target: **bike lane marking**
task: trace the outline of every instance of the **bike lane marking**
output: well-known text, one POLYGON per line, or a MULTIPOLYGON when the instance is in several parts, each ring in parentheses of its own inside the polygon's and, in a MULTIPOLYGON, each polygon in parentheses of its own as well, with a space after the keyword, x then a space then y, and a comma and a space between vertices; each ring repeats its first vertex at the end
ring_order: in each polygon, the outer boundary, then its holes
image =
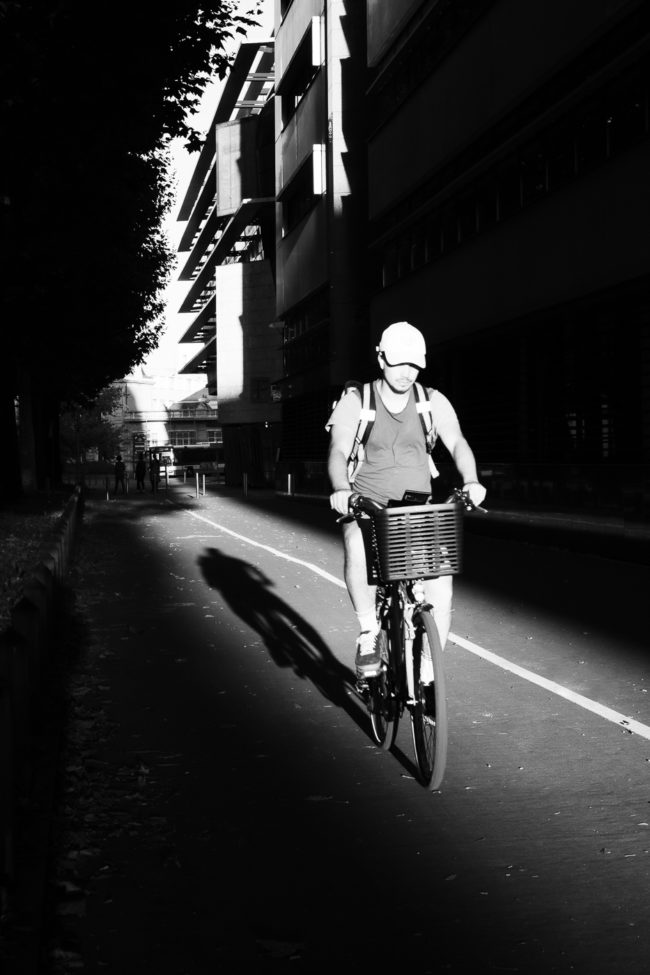
POLYGON ((255 547, 260 548, 275 556, 296 564, 300 565, 310 570, 343 589, 346 588, 344 581, 337 578, 316 565, 285 553, 275 548, 256 541, 247 536, 238 533, 199 514, 188 509, 185 509, 186 513, 199 520, 235 538, 255 547))
POLYGON ((559 696, 621 727, 627 732, 637 734, 650 740, 650 727, 636 720, 569 689, 551 680, 513 663, 489 650, 450 632, 449 638, 451 642, 493 664, 559 696))
MULTIPOLYGON (((449 640, 453 643, 485 660, 585 709, 617 725, 627 732, 636 734, 650 741, 650 727, 636 720, 569 689, 549 679, 511 662, 495 653, 450 632, 449 640)), ((345 582, 314 564, 290 555, 232 530, 186 508, 186 513, 210 526, 250 545, 262 549, 275 556, 306 568, 324 578, 340 588, 345 589, 345 582)))

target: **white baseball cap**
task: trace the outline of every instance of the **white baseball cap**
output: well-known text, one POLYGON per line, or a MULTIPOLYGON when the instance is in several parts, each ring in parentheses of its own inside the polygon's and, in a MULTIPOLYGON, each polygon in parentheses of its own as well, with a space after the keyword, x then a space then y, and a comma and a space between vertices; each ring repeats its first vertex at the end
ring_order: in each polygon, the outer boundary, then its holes
POLYGON ((424 335, 407 321, 392 323, 383 332, 376 351, 382 353, 387 364, 392 366, 404 363, 411 364, 422 370, 426 364, 426 345, 424 335))

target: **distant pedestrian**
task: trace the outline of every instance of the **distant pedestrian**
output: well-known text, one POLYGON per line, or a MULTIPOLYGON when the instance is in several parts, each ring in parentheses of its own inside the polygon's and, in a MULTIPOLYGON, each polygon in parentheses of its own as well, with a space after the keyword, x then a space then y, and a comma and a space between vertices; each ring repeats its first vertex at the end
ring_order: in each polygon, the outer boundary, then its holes
POLYGON ((137 491, 145 492, 145 481, 146 467, 143 454, 141 452, 135 465, 136 487, 137 491))
POLYGON ((160 460, 154 455, 151 459, 149 469, 151 487, 151 491, 154 493, 157 491, 160 478, 160 460))
POLYGON ((121 484, 122 493, 126 493, 125 478, 125 472, 126 470, 125 465, 120 454, 118 453, 114 467, 115 482, 114 489, 114 493, 118 494, 118 488, 121 484))

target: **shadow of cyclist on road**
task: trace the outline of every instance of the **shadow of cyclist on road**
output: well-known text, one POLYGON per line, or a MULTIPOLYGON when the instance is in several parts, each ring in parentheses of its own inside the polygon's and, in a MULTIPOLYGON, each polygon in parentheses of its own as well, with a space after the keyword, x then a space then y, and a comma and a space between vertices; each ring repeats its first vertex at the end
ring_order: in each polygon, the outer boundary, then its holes
POLYGON ((291 667, 298 676, 309 679, 328 699, 340 704, 345 703, 347 689, 354 687, 354 674, 336 659, 315 628, 275 593, 270 590, 274 583, 257 568, 243 560, 231 557, 214 548, 208 548, 198 560, 203 575, 210 588, 220 591, 229 606, 238 616, 261 636, 274 662, 281 667, 291 667))

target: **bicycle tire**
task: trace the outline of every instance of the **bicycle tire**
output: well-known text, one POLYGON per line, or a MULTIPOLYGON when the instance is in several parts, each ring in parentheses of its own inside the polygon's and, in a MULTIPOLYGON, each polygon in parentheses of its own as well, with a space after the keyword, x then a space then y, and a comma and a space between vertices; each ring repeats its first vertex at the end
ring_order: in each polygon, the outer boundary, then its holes
POLYGON ((370 716, 372 735, 377 745, 384 751, 389 751, 394 743, 396 737, 399 721, 399 708, 395 685, 395 656, 388 631, 384 630, 387 643, 386 659, 378 676, 368 680, 368 708, 370 716))
POLYGON ((435 792, 441 785, 446 767, 448 743, 448 729, 446 691, 442 650, 437 629, 429 612, 422 612, 415 620, 416 629, 413 648, 413 658, 415 701, 411 708, 411 724, 414 749, 422 785, 435 792), (420 666, 422 655, 427 650, 424 643, 428 644, 433 666, 433 693, 430 686, 426 689, 420 678, 420 666))

